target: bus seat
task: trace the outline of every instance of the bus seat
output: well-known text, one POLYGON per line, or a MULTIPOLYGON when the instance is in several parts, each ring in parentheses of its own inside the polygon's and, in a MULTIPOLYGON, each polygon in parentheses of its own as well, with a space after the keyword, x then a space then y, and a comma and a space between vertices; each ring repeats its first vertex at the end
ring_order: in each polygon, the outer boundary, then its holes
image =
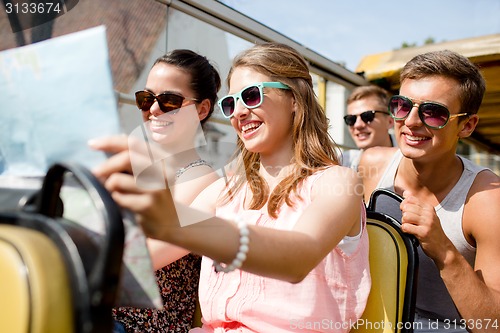
POLYGON ((46 236, 38 231, 11 225, 0 225, 0 287, 0 321, 2 325, 2 331, 14 333, 19 332, 31 332, 35 333, 50 332, 73 332, 74 321, 72 309, 72 299, 68 274, 64 260, 57 246, 46 236))
MULTIPOLYGON (((413 333, 418 267, 418 256, 417 249, 418 243, 414 237, 401 231, 400 224, 397 220, 386 214, 372 210, 373 204, 379 196, 387 195, 386 190, 376 190, 368 206, 367 213, 367 227, 369 238, 369 250, 370 270, 372 281, 372 285, 366 308, 362 316, 352 328, 351 333, 413 333)), ((391 197, 401 201, 401 198, 391 194, 391 197)))
POLYGON ((61 332, 68 333, 90 333, 111 332, 113 327, 112 310, 116 299, 119 282, 124 244, 124 227, 121 213, 119 208, 100 182, 84 167, 67 163, 57 163, 49 169, 44 179, 41 190, 21 209, 5 209, 0 212, 0 322, 2 332, 14 333, 18 332, 45 333, 61 332), (86 227, 61 216, 65 209, 76 209, 71 201, 62 208, 59 194, 67 176, 72 176, 88 194, 99 213, 98 218, 103 224, 103 234, 96 238, 90 236, 86 227))

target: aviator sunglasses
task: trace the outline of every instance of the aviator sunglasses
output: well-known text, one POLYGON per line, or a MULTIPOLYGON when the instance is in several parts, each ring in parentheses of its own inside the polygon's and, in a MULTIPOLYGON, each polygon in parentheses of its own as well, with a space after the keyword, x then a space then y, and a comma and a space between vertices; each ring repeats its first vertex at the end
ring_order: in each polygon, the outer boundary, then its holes
POLYGON ((262 104, 264 96, 263 89, 265 87, 275 88, 282 89, 290 89, 288 86, 280 82, 262 82, 253 84, 244 88, 239 92, 232 95, 228 95, 222 98, 218 102, 219 108, 221 109, 223 116, 230 119, 233 115, 237 101, 239 98, 245 107, 251 109, 256 108, 262 104))
POLYGON ((370 110, 362 112, 358 115, 349 115, 344 116, 344 120, 347 126, 353 126, 356 122, 358 116, 362 119, 363 122, 367 124, 371 123, 374 119, 376 113, 382 113, 387 115, 388 113, 384 111, 370 110))
POLYGON ((139 109, 143 111, 149 111, 151 107, 157 99, 160 110, 165 113, 175 110, 179 109, 183 104, 184 100, 197 101, 196 99, 192 98, 188 98, 181 95, 169 92, 170 93, 163 93, 156 95, 149 91, 144 90, 142 91, 138 91, 135 93, 136 103, 139 109))
POLYGON ((469 113, 462 113, 451 115, 446 106, 433 102, 424 102, 418 103, 407 97, 399 95, 391 97, 389 104, 389 111, 392 117, 396 120, 404 120, 407 118, 414 106, 418 106, 418 114, 420 119, 424 125, 432 129, 441 129, 447 124, 449 120, 458 117, 469 115, 469 113))

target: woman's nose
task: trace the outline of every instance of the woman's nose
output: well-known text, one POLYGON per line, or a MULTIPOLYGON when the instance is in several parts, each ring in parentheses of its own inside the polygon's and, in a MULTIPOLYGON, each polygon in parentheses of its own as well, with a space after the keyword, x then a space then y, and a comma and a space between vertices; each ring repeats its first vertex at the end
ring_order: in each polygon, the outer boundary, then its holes
POLYGON ((153 104, 151 106, 149 111, 152 115, 157 116, 159 116, 164 113, 161 110, 159 106, 159 104, 158 100, 155 100, 153 104))
POLYGON ((247 117, 250 112, 250 110, 241 103, 240 99, 237 99, 236 103, 235 101, 235 108, 233 114, 234 117, 238 119, 243 119, 247 117))

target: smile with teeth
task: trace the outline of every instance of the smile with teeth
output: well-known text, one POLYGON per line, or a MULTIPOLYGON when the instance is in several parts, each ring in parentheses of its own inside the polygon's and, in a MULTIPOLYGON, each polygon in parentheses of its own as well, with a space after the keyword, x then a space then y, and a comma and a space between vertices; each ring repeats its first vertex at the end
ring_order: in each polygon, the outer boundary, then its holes
POLYGON ((152 126, 157 127, 168 126, 172 124, 172 122, 164 121, 155 120, 151 120, 151 122, 152 126))
POLYGON ((419 137, 406 134, 406 136, 409 140, 416 141, 421 141, 428 140, 428 138, 426 137, 419 137))
POLYGON ((252 131, 260 127, 261 123, 250 123, 243 126, 242 126, 241 130, 243 133, 247 133, 252 131))

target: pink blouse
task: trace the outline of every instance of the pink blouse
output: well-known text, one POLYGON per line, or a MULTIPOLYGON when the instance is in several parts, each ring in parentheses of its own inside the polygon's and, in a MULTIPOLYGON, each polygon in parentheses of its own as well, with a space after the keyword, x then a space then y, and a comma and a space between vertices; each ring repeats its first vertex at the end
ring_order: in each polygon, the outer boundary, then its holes
MULTIPOLYGON (((274 333, 287 332, 348 332, 364 310, 370 289, 371 284, 368 259, 368 239, 366 229, 366 216, 363 208, 362 223, 363 227, 361 236, 354 251, 348 255, 337 246, 299 283, 295 284, 271 278, 259 276, 240 270, 227 273, 216 273, 212 265, 213 261, 209 258, 203 256, 199 289, 199 295, 204 327, 191 329, 190 333, 215 332, 270 332, 274 333)), ((266 210, 244 210, 243 203, 245 190, 240 191, 230 203, 217 209, 216 214, 221 217, 244 213, 244 218, 247 223, 278 229, 291 230, 301 215, 311 201, 311 187, 324 171, 320 171, 306 179, 300 189, 300 194, 303 200, 295 200, 295 208, 283 205, 277 219, 269 217, 266 210)))

